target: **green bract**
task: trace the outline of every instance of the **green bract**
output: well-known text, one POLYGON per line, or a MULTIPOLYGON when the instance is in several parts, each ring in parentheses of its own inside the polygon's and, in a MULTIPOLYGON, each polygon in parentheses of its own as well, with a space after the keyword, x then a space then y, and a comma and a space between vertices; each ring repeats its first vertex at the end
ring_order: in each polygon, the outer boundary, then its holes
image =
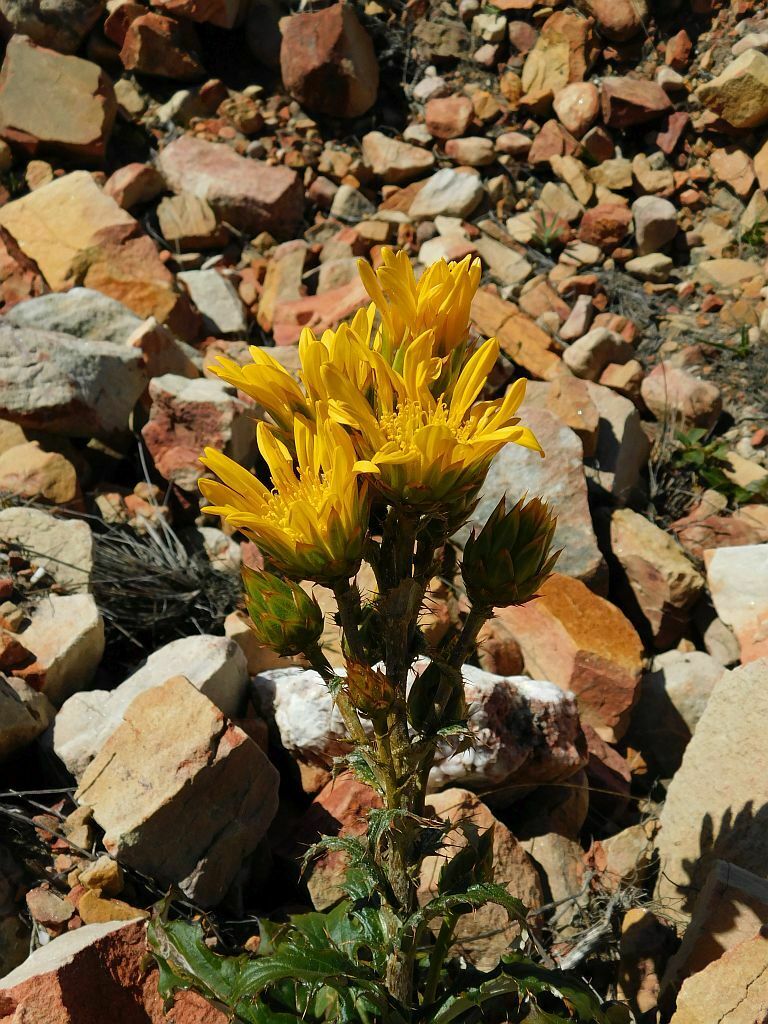
POLYGON ((305 592, 299 585, 268 572, 244 568, 243 574, 246 596, 246 606, 252 621, 252 627, 259 643, 270 648, 282 656, 297 655, 316 645, 323 633, 324 617, 316 600, 305 592))
POLYGON ((503 496, 485 525, 476 536, 474 529, 465 546, 462 567, 462 573, 468 596, 472 603, 486 608, 501 607, 523 603, 532 597, 551 573, 560 552, 550 553, 557 520, 546 503, 536 497, 527 502, 522 498, 507 512, 503 496))

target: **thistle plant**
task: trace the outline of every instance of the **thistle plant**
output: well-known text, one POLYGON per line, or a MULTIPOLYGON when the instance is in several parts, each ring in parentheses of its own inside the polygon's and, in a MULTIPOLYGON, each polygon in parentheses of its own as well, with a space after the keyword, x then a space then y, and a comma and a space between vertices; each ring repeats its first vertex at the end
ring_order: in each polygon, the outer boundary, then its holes
POLYGON ((457 825, 425 816, 428 779, 439 746, 468 742, 468 716, 461 671, 493 609, 530 600, 552 570, 555 517, 543 500, 518 496, 508 510, 503 499, 479 534, 473 532, 464 550, 462 572, 471 608, 461 629, 430 648, 419 627, 427 590, 451 536, 470 518, 493 457, 509 442, 530 449, 532 458, 544 456, 534 435, 516 416, 526 390, 520 379, 499 399, 482 397, 500 349, 495 339, 475 344, 469 336, 469 308, 480 279, 479 261, 437 262, 416 281, 407 255, 386 250, 378 271, 361 261, 360 274, 373 303, 347 323, 318 337, 305 328, 299 343, 301 369, 296 380, 263 350, 253 349, 253 363, 244 367, 221 358, 217 374, 257 400, 272 421, 258 423, 258 443, 272 479, 269 486, 219 452, 207 448, 202 461, 217 478, 200 480, 207 511, 255 542, 265 557, 265 571, 245 571, 246 602, 259 641, 282 654, 301 654, 327 684, 349 733, 350 751, 338 768, 351 770, 380 796, 381 809, 370 810, 367 836, 326 838, 307 855, 342 850, 349 862, 345 899, 332 912, 300 914, 276 926, 262 923, 258 956, 225 959, 210 951, 194 926, 157 918, 150 929, 165 995, 190 984, 227 1006, 237 1020, 266 1024, 317 1020, 389 1024, 483 1020, 610 1020, 589 988, 523 956, 522 947, 535 939, 524 907, 493 879, 492 834, 462 821, 465 846, 445 861, 436 896, 421 906, 417 895, 423 858, 447 851, 446 837, 457 825), (452 957, 453 932, 460 917, 489 902, 499 903, 521 927, 521 945, 486 975, 452 957), (345 665, 331 666, 321 648, 322 614, 300 584, 307 581, 327 587, 335 594, 345 665), (364 560, 375 574, 376 594, 364 601, 354 579, 364 560))

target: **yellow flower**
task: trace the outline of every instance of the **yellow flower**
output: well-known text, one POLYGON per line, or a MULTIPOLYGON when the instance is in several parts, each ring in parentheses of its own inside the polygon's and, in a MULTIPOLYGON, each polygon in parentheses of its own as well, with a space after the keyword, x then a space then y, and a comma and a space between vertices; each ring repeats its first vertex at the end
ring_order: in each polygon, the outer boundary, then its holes
POLYGON ((470 308, 481 279, 481 262, 468 256, 458 263, 440 260, 428 267, 417 282, 406 252, 383 248, 383 265, 375 272, 364 260, 357 261, 363 283, 381 317, 383 329, 377 343, 388 362, 397 367, 398 351, 428 330, 433 330, 435 339, 435 355, 444 359, 468 341, 470 308))
POLYGON ((515 414, 525 395, 525 379, 516 380, 503 399, 486 402, 475 402, 498 356, 499 346, 495 338, 484 343, 467 362, 451 389, 435 398, 430 389, 435 372, 430 331, 412 341, 405 356, 402 376, 388 367, 376 375, 377 410, 373 410, 352 384, 330 366, 325 371, 328 391, 336 395, 330 404, 331 413, 340 423, 352 429, 360 456, 354 471, 375 477, 375 486, 392 502, 406 504, 425 512, 444 504, 466 503, 485 478, 492 459, 509 441, 544 453, 530 429, 520 426, 515 414))
POLYGON ((218 357, 218 365, 210 365, 211 371, 255 400, 268 412, 283 433, 289 436, 293 436, 293 422, 296 415, 313 418, 310 404, 300 386, 283 366, 264 350, 251 346, 249 350, 254 362, 243 366, 228 358, 218 357))
POLYGON ((314 422, 317 403, 328 400, 320 369, 327 364, 334 365, 363 392, 370 386, 372 371, 370 361, 371 351, 371 333, 376 309, 372 304, 366 309, 360 309, 349 324, 344 323, 334 330, 326 330, 319 340, 309 328, 302 330, 298 348, 301 368, 298 381, 269 353, 255 346, 249 348, 253 362, 242 366, 227 357, 218 357, 218 365, 211 365, 212 372, 254 399, 271 417, 279 429, 281 440, 293 446, 293 421, 297 414, 314 422))
POLYGON ((315 424, 301 416, 295 417, 294 436, 298 476, 294 467, 294 456, 264 422, 257 424, 258 446, 270 469, 274 488, 270 490, 242 466, 212 448, 207 448, 201 460, 222 482, 206 479, 200 480, 200 489, 210 503, 203 511, 217 515, 252 539, 285 575, 298 580, 310 578, 317 581, 328 581, 353 575, 359 567, 368 524, 369 504, 366 485, 354 472, 355 450, 346 429, 329 420, 321 408, 315 424))

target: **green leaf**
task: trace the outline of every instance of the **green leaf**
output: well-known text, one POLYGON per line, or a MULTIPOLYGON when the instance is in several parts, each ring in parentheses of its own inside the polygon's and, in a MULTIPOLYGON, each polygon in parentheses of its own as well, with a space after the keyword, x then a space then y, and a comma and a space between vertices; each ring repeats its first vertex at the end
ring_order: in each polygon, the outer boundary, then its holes
POLYGON ((564 972, 548 970, 540 967, 524 956, 506 957, 498 973, 477 985, 453 991, 436 1010, 429 1009, 429 1024, 449 1024, 472 1009, 500 996, 515 993, 523 1005, 530 1007, 527 1019, 542 1024, 577 1021, 581 1024, 612 1024, 611 1020, 602 1010, 599 997, 589 986, 564 972), (538 1005, 537 997, 544 993, 562 1000, 561 1016, 556 1016, 554 1009, 545 1014, 538 1005))
POLYGON ((502 906, 507 912, 510 920, 519 922, 523 927, 527 927, 527 912, 523 903, 512 895, 501 885, 486 882, 471 885, 462 891, 439 895, 428 902, 408 919, 403 928, 414 928, 452 911, 466 907, 467 911, 492 903, 502 906))

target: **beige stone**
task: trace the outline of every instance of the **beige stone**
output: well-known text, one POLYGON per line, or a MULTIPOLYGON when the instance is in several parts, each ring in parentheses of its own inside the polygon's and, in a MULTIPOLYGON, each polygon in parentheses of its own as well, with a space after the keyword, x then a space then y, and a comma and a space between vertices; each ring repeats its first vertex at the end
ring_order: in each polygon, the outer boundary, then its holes
POLYGON ((113 732, 84 774, 75 799, 92 807, 94 820, 105 830, 104 847, 118 860, 148 874, 165 885, 174 883, 203 907, 219 902, 239 870, 244 858, 256 848, 277 811, 278 774, 259 747, 186 679, 178 676, 139 695, 126 710, 122 724, 113 732), (169 836, 177 836, 177 842, 169 843, 169 836))
POLYGON ((677 1001, 677 1009, 669 1024, 701 1024, 705 1021, 716 1021, 725 1024, 762 1024, 768 1017, 768 939, 758 935, 735 947, 684 983, 677 1001))
POLYGON ((50 287, 55 290, 63 290, 79 282, 84 269, 83 253, 97 245, 102 235, 116 241, 128 238, 137 228, 137 222, 111 198, 102 191, 87 171, 74 171, 29 194, 0 207, 0 225, 11 233, 23 252, 37 264, 50 287))
POLYGON ((0 509, 0 541, 34 552, 34 563, 42 567, 69 593, 88 589, 92 567, 92 553, 93 541, 89 524, 83 520, 60 519, 40 509, 19 506, 0 509))
POLYGON ((696 899, 692 918, 686 929, 681 946, 669 962, 662 980, 662 989, 677 991, 686 978, 696 974, 715 961, 726 951, 755 936, 768 924, 768 881, 725 861, 715 860, 703 887, 696 899))
POLYGON ((102 658, 105 642, 103 619, 92 596, 85 594, 63 596, 52 594, 39 604, 32 616, 30 624, 21 636, 24 644, 36 657, 35 669, 42 676, 42 690, 56 707, 60 707, 63 702, 74 693, 87 688, 94 676, 102 658))
POLYGON ((649 623, 657 648, 666 649, 678 640, 688 621, 687 613, 698 597, 704 585, 703 578, 672 536, 641 515, 629 509, 618 509, 611 516, 611 544, 613 552, 623 569, 643 615, 649 623))
MULTIPOLYGON (((44 732, 55 716, 55 710, 45 695, 39 693, 21 680, 0 675, 0 762, 24 747, 44 732)), ((0 939, 0 951, 3 944, 0 939)))
MULTIPOLYGON (((493 858, 494 880, 528 908, 534 910, 544 902, 544 893, 538 873, 531 859, 506 826, 496 819, 490 810, 475 794, 463 789, 449 789, 428 797, 424 815, 457 824, 462 821, 472 822, 482 833, 493 827, 493 858)), ((456 949, 481 970, 489 970, 496 966, 500 957, 519 933, 519 925, 510 922, 506 910, 494 904, 488 904, 460 918, 455 933, 456 949)), ((437 856, 426 858, 422 866, 419 899, 423 903, 436 895, 440 871, 448 859, 466 845, 466 838, 457 828, 447 835, 448 849, 437 856)))
POLYGON ((756 127, 768 121, 768 55, 753 49, 743 53, 727 66, 721 74, 700 86, 696 94, 703 104, 737 128, 756 127))
POLYGON ((768 874, 768 778, 764 723, 768 714, 768 659, 764 658, 724 674, 714 688, 679 769, 672 780, 660 818, 661 828, 658 839, 660 871, 656 894, 670 906, 676 906, 683 916, 690 916, 696 892, 701 889, 715 859, 724 859, 765 879, 768 874))

